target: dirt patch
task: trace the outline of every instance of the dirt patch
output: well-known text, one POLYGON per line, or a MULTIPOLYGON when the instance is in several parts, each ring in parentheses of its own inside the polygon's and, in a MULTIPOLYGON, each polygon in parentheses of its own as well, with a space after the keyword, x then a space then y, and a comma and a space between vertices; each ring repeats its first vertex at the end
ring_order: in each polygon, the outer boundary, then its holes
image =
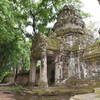
POLYGON ((16 100, 14 98, 14 94, 10 91, 6 90, 7 88, 7 86, 0 86, 0 100, 16 100))
POLYGON ((0 91, 0 100, 15 100, 13 96, 13 94, 9 93, 6 91, 0 91))

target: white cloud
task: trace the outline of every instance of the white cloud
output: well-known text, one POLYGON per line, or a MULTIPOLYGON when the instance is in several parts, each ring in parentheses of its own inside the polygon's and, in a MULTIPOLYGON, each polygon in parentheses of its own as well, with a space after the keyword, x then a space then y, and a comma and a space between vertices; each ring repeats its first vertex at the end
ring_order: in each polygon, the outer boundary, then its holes
POLYGON ((38 2, 41 0, 32 0, 32 1, 37 3, 38 2))
POLYGON ((56 19, 55 21, 47 24, 47 28, 53 28, 53 27, 56 22, 56 19))
POLYGON ((27 26, 25 30, 27 32, 31 34, 33 33, 33 29, 32 26, 27 26))
POLYGON ((84 5, 83 9, 85 12, 89 12, 92 16, 92 21, 93 19, 96 23, 97 22, 99 21, 100 23, 100 6, 98 2, 98 0, 80 0, 82 1, 84 5))

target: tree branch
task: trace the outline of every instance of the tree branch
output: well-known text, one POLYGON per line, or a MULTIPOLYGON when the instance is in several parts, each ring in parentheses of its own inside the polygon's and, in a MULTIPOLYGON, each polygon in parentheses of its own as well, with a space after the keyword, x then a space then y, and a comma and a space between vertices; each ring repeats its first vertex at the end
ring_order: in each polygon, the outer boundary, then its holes
POLYGON ((32 17, 33 21, 32 25, 34 33, 36 34, 36 17, 35 19, 36 14, 32 13, 31 9, 30 12, 30 13, 32 17))

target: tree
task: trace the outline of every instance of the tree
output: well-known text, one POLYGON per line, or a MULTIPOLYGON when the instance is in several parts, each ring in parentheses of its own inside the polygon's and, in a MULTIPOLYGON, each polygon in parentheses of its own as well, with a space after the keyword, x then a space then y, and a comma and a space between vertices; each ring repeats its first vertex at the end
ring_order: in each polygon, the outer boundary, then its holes
POLYGON ((1 10, 0 15, 0 22, 1 20, 0 27, 0 78, 1 78, 6 74, 10 72, 13 72, 13 70, 19 68, 19 66, 24 68, 25 70, 28 65, 29 68, 29 50, 30 46, 27 46, 30 44, 26 42, 25 39, 24 34, 23 36, 22 31, 19 26, 22 22, 23 15, 19 17, 19 16, 21 13, 20 11, 20 14, 18 9, 17 11, 16 9, 15 11, 14 3, 9 0, 5 0, 5 2, 2 0, 0 2, 1 9, 0 7, 1 10), (16 16, 15 12, 16 11, 17 15, 16 16), (13 3, 13 7, 12 5, 13 3), (27 60, 27 64, 26 62, 27 60))

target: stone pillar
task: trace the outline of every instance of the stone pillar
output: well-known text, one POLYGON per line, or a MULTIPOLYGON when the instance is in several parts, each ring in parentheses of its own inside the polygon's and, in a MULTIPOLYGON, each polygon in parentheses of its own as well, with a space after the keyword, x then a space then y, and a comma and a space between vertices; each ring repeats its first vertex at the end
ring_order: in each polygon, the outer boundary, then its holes
POLYGON ((70 52, 69 64, 68 69, 68 77, 70 77, 75 76, 76 72, 75 71, 75 62, 74 53, 72 52, 70 52))
POLYGON ((67 80, 68 76, 68 66, 70 58, 69 60, 70 56, 70 55, 69 51, 67 51, 65 52, 64 61, 63 59, 64 63, 63 70, 64 80, 67 80))
POLYGON ((63 63, 61 59, 61 55, 57 55, 55 61, 55 83, 56 85, 60 83, 62 81, 63 77, 63 63))
POLYGON ((47 74, 47 57, 46 50, 42 52, 41 57, 41 61, 40 74, 40 79, 39 86, 42 87, 48 87, 48 83, 47 74))
POLYGON ((78 69, 77 70, 79 79, 81 79, 81 70, 80 66, 81 68, 80 63, 79 56, 78 54, 77 61, 78 65, 78 69))
POLYGON ((36 60, 31 60, 31 65, 29 78, 29 83, 31 86, 35 86, 36 78, 36 60))

